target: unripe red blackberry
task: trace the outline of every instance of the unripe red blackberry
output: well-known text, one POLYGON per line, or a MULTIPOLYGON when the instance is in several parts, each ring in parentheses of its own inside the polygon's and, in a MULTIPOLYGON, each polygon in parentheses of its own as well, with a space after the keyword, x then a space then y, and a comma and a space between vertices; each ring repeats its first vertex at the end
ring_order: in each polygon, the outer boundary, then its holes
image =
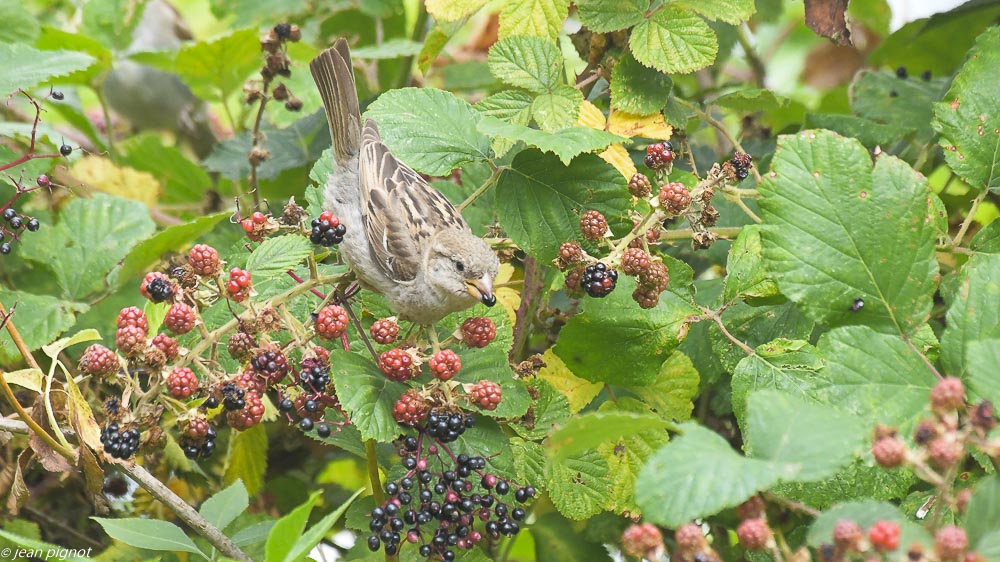
POLYGON ((469 347, 478 348, 485 347, 496 338, 496 327, 492 320, 486 317, 470 317, 465 320, 461 327, 461 338, 464 344, 469 347))
POLYGON ((470 388, 469 394, 472 402, 481 408, 490 411, 495 410, 502 400, 502 394, 501 387, 496 382, 485 380, 481 380, 470 388))
POLYGON ((658 293, 664 292, 669 284, 669 273, 667 268, 660 260, 652 263, 648 269, 640 273, 637 279, 637 285, 644 288, 654 290, 658 293))
POLYGON ((691 203, 691 197, 690 192, 682 183, 672 182, 661 187, 658 194, 658 198, 662 207, 669 213, 676 215, 681 213, 687 209, 691 203))
POLYGON ((860 550, 862 542, 864 538, 864 533, 859 524, 852 520, 840 520, 835 526, 833 533, 833 540, 835 545, 842 550, 846 552, 855 552, 860 550))
POLYGON ((764 516, 766 507, 762 498, 758 495, 755 495, 750 498, 739 505, 736 509, 737 516, 742 520, 746 519, 761 518, 764 516))
POLYGON ((875 523, 869 530, 869 540, 874 548, 880 552, 885 552, 892 551, 898 548, 900 539, 900 529, 899 525, 893 522, 883 520, 875 523))
POLYGON ((196 274, 204 276, 214 276, 221 270, 221 263, 218 251, 214 247, 204 244, 199 244, 192 247, 189 253, 188 260, 189 265, 196 274))
POLYGON ((196 417, 187 421, 182 430, 183 435, 195 440, 200 440, 205 438, 208 434, 210 426, 209 422, 203 417, 196 417))
POLYGON ((420 372, 420 367, 415 358, 412 349, 393 348, 381 354, 379 358, 379 367, 385 376, 391 380, 398 382, 405 382, 417 377, 420 372))
POLYGON ((740 543, 745 548, 752 551, 768 549, 768 544, 772 537, 772 533, 765 520, 758 518, 753 518, 742 521, 737 528, 737 534, 740 543))
POLYGON ((946 435, 931 441, 927 448, 928 458, 932 465, 940 469, 947 469, 953 467, 963 458, 965 452, 962 443, 946 435))
POLYGON ((166 274, 159 272, 150 272, 145 277, 140 286, 140 294, 155 303, 163 302, 173 298, 176 291, 176 287, 171 279, 166 274))
POLYGON ((113 375, 119 371, 120 365, 118 358, 113 351, 102 345, 98 344, 91 344, 85 351, 79 363, 79 367, 82 372, 98 377, 113 375))
POLYGON ((227 292, 232 299, 237 302, 241 302, 249 297, 252 287, 251 274, 247 271, 237 268, 232 268, 229 273, 229 279, 226 285, 227 292))
POLYGON ((398 335, 399 331, 399 327, 394 317, 380 319, 373 323, 370 329, 370 335, 377 343, 385 345, 393 343, 398 335))
POLYGON ((178 302, 173 304, 166 314, 163 321, 164 325, 169 331, 175 335, 181 335, 189 332, 193 329, 196 320, 194 308, 182 302, 178 302))
POLYGON ((259 394, 253 390, 246 390, 244 396, 245 408, 227 412, 227 423, 234 429, 244 431, 260 423, 265 412, 265 409, 259 394))
POLYGON ((148 321, 142 310, 136 307, 128 307, 121 310, 117 319, 117 326, 119 329, 127 326, 138 327, 144 334, 148 332, 148 321))
POLYGON ((317 316, 314 327, 316 334, 323 339, 335 339, 341 337, 346 331, 349 321, 347 313, 343 307, 336 305, 329 305, 320 310, 317 316))
POLYGON ((251 367, 259 374, 267 379, 268 384, 272 385, 282 381, 290 371, 290 368, 286 357, 277 346, 273 345, 255 355, 250 361, 251 367))
POLYGON ((399 399, 395 404, 393 408, 393 416, 397 423, 404 425, 415 426, 419 425, 427 418, 430 407, 428 403, 417 389, 408 389, 399 399))
POLYGON ((116 345, 119 351, 128 357, 133 358, 141 356, 145 352, 146 344, 146 332, 138 327, 134 326, 127 326, 116 331, 116 345))
POLYGON ((166 383, 171 396, 176 399, 188 399, 198 388, 198 380, 196 375, 190 368, 184 367, 172 369, 168 376, 166 383))
POLYGON ((595 210, 588 210, 582 214, 579 222, 581 231, 585 239, 595 241, 602 239, 608 230, 608 224, 606 219, 603 214, 595 210))
POLYGON ((895 468, 900 466, 905 462, 907 449, 905 443, 901 440, 895 437, 882 437, 874 442, 871 449, 873 456, 878 464, 885 468, 895 468))
POLYGON ((962 559, 968 546, 968 539, 966 533, 961 527, 950 525, 941 528, 935 535, 934 550, 938 557, 943 562, 958 562, 962 559))
POLYGON ((151 345, 162 352, 167 361, 172 361, 176 359, 179 353, 179 347, 176 340, 165 334, 159 334, 151 340, 151 345))
POLYGON ((640 285, 636 287, 632 294, 632 299, 641 307, 639 308, 648 309, 654 308, 658 305, 659 299, 659 292, 651 288, 646 288, 640 285))
POLYGON ((674 158, 672 143, 666 142, 650 144, 647 148, 647 154, 644 160, 645 165, 651 169, 658 170, 668 167, 674 158))
POLYGON ((675 532, 675 541, 680 548, 687 552, 693 552, 701 550, 705 546, 707 546, 707 541, 699 525, 692 523, 688 523, 678 528, 675 532))
POLYGON ((236 360, 242 362, 249 360, 258 344, 254 337, 244 332, 240 331, 232 334, 228 340, 227 349, 231 357, 236 360))
POLYGON ((641 173, 635 173, 630 179, 628 183, 629 192, 635 197, 643 199, 649 196, 652 191, 652 186, 650 181, 647 176, 641 173))
POLYGON ((562 244, 559 249, 559 254, 557 260, 557 264, 560 269, 564 269, 572 265, 585 261, 585 255, 579 243, 574 241, 570 241, 562 244))
POLYGON ((447 349, 436 352, 430 359, 428 363, 431 374, 436 378, 445 381, 449 380, 455 376, 461 368, 461 361, 457 354, 451 350, 447 349))
MULTIPOLYGON (((267 232, 267 216, 260 212, 254 212, 250 217, 243 219, 240 223, 248 238, 252 241, 258 242, 262 241, 267 232)), ((259 162, 264 160, 270 155, 266 150, 259 147, 255 147, 256 150, 252 151, 250 157, 251 161, 255 159, 259 162)))
POLYGON ((621 260, 622 271, 627 275, 632 276, 638 275, 648 269, 651 264, 650 256, 643 250, 639 248, 627 248, 624 253, 621 260))
POLYGON ((964 386, 960 378, 952 377, 946 377, 935 385, 932 389, 930 395, 931 408, 936 411, 943 412, 955 410, 964 407, 965 401, 965 395, 964 386))
POLYGON ((253 390, 262 396, 266 393, 268 381, 263 375, 259 373, 251 366, 247 365, 233 380, 236 385, 244 390, 253 390))
POLYGON ((645 558, 649 560, 659 560, 664 550, 663 537, 657 526, 648 523, 630 525, 624 532, 622 538, 622 549, 625 554, 637 558, 645 558))
POLYGON ((580 283, 581 288, 590 296, 596 298, 602 298, 607 296, 615 289, 618 276, 617 271, 607 267, 603 262, 598 262, 587 267, 584 271, 580 283))
POLYGON ((587 266, 580 265, 566 272, 564 285, 569 296, 574 297, 579 297, 583 295, 581 281, 587 266))

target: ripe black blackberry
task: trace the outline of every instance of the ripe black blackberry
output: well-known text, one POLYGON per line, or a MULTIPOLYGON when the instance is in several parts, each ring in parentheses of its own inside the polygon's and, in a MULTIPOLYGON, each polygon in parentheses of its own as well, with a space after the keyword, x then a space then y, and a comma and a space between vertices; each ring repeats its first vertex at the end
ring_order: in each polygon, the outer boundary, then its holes
POLYGON ((752 164, 752 156, 746 153, 740 152, 736 152, 730 162, 735 170, 737 179, 742 180, 749 176, 749 170, 752 164))
POLYGON ((138 449, 139 445, 140 432, 137 428, 125 429, 120 429, 118 423, 110 423, 103 430, 101 436, 101 442, 104 446, 105 452, 109 454, 114 458, 125 460, 132 457, 138 449))
POLYGON ((289 373, 290 369, 286 356, 279 349, 267 349, 256 355, 251 359, 250 364, 255 371, 267 379, 268 384, 275 384, 279 382, 289 373))
POLYGON ((615 288, 618 276, 617 271, 607 267, 603 262, 598 262, 589 266, 585 269, 580 282, 581 287, 592 297, 599 298, 607 297, 615 288))
POLYGON ((441 443, 448 443, 454 441, 463 434, 466 428, 473 427, 475 420, 473 415, 459 412, 451 413, 435 409, 430 411, 425 428, 426 433, 431 437, 438 439, 441 443))
POLYGON ((300 365, 301 369, 299 373, 298 380, 301 387, 307 391, 316 392, 323 392, 330 381, 330 374, 329 367, 321 363, 318 359, 308 358, 302 360, 300 365))
POLYGON ((156 303, 163 302, 172 298, 174 294, 174 289, 173 285, 168 279, 157 277, 149 282, 146 288, 151 297, 151 300, 156 303))
POLYGON ((204 436, 198 437, 186 434, 180 438, 180 445, 186 457, 190 459, 204 459, 209 457, 214 453, 216 446, 217 431, 213 426, 206 424, 207 426, 204 430, 204 436))
POLYGON ((341 243, 346 232, 346 226, 340 223, 339 219, 330 212, 324 212, 318 218, 311 221, 312 230, 310 234, 310 241, 314 244, 330 247, 341 243))
POLYGON ((228 411, 236 411, 241 410, 246 406, 245 397, 245 391, 232 382, 223 384, 221 391, 224 409, 228 411))

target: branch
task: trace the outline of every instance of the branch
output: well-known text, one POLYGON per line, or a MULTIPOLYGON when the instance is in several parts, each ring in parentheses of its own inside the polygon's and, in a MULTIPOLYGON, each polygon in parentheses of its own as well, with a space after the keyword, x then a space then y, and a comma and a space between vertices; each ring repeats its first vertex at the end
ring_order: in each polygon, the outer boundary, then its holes
POLYGON ((956 235, 953 242, 955 246, 960 245, 973 221, 979 205, 985 198, 990 191, 987 189, 983 189, 977 197, 973 201, 970 209, 960 228, 959 232, 956 235))
POLYGON ((755 355, 755 351, 745 343, 734 336, 728 331, 721 318, 720 311, 715 311, 702 306, 702 310, 706 317, 712 319, 718 326, 723 334, 735 345, 749 355, 755 355))

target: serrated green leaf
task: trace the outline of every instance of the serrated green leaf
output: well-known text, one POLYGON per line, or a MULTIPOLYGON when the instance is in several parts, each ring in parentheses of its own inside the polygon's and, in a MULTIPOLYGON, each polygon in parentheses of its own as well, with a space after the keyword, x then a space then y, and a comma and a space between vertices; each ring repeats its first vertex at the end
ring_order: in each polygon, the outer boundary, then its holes
POLYGON ((488 159, 490 155, 488 138, 477 132, 476 126, 481 116, 468 103, 445 91, 428 88, 405 88, 386 92, 370 105, 365 114, 366 119, 373 119, 378 123, 383 140, 395 155, 417 171, 432 175, 443 176, 465 163, 488 159))
POLYGON ((514 437, 510 441, 514 462, 520 481, 536 483, 540 486, 545 486, 545 474, 547 462, 545 450, 539 444, 514 437))
POLYGON ((547 382, 541 379, 537 379, 530 384, 536 396, 531 405, 530 415, 524 417, 520 423, 510 425, 517 434, 525 439, 543 439, 554 425, 564 423, 569 417, 570 413, 568 400, 565 396, 557 391, 547 382))
POLYGON ((970 249, 982 253, 989 253, 996 254, 1000 253, 1000 220, 995 220, 977 232, 970 244, 970 249))
POLYGON ((599 210, 606 217, 613 232, 624 233, 633 226, 626 214, 631 205, 624 178, 611 166, 595 155, 583 154, 574 159, 568 167, 563 165, 558 157, 535 150, 525 150, 515 157, 510 168, 502 173, 496 187, 497 214, 508 234, 522 249, 541 260, 548 261, 555 258, 561 243, 568 240, 583 240, 578 227, 580 214, 587 210, 599 210))
POLYGON ((300 235, 290 234, 267 239, 253 251, 247 263, 247 269, 256 280, 281 274, 301 263, 312 252, 312 245, 309 240, 300 235))
POLYGON ((406 389, 404 385, 387 379, 376 366, 369 357, 335 350, 331 355, 331 377, 337 387, 343 406, 364 439, 373 439, 378 442, 389 442, 402 431, 392 415, 392 407, 406 389))
POLYGON ((108 281, 110 285, 120 287, 135 278, 162 259, 162 256, 171 251, 177 251, 201 236, 209 232, 221 221, 230 216, 231 212, 222 212, 200 217, 189 222, 166 228, 153 236, 144 240, 131 249, 120 266, 109 274, 108 281))
POLYGON ((266 543, 266 561, 271 562, 284 561, 291 552, 297 540, 302 536, 308 521, 310 513, 322 494, 321 490, 316 490, 309 495, 308 499, 276 522, 269 533, 266 543))
POLYGON ((1000 299, 1000 254, 984 254, 980 253, 972 257, 959 273, 959 285, 954 293, 945 293, 949 308, 946 316, 945 329, 941 337, 941 359, 946 372, 953 376, 963 376, 968 368, 967 344, 972 341, 1000 338, 1000 307, 996 306, 1000 299))
POLYGON ((922 142, 931 140, 933 133, 931 125, 933 114, 933 104, 941 97, 941 83, 912 79, 900 79, 894 72, 861 70, 856 76, 850 89, 852 110, 859 116, 881 123, 905 127, 917 130, 917 139, 922 142))
POLYGON ((831 476, 852 461, 855 454, 863 449, 870 429, 865 422, 854 415, 831 407, 808 402, 791 394, 765 389, 752 393, 749 398, 746 422, 742 429, 745 441, 744 448, 748 457, 772 462, 784 480, 811 482, 831 476))
POLYGON ((933 126, 941 135, 940 143, 949 166, 966 182, 977 189, 987 189, 1000 194, 1000 116, 996 110, 1000 103, 1000 77, 995 70, 1000 63, 1000 27, 992 27, 977 37, 976 44, 943 100, 935 105, 933 126))
POLYGON ((1000 369, 996 369, 1000 362, 1000 338, 968 342, 966 355, 967 361, 967 383, 973 396, 990 401, 994 404, 1000 404, 1000 369))
MULTIPOLYGON (((11 319, 16 323, 17 329, 28 350, 33 351, 54 340, 76 322, 76 315, 86 312, 89 307, 83 303, 68 301, 45 295, 35 295, 30 293, 0 289, 0 300, 8 312, 14 310, 15 314, 11 319)), ((5 329, 0 334, 0 363, 11 365, 20 361, 20 353, 5 329)))
POLYGON ((974 488, 973 494, 968 504, 964 519, 965 527, 968 535, 970 550, 978 551, 985 542, 990 539, 995 545, 996 535, 1000 530, 1000 477, 992 475, 979 481, 974 488))
POLYGON ((897 523, 901 525, 900 544, 909 546, 915 542, 919 542, 929 547, 930 538, 926 531, 918 524, 908 520, 906 516, 895 506, 889 503, 869 500, 845 503, 831 508, 818 517, 810 526, 807 538, 809 544, 817 548, 824 544, 832 543, 833 531, 838 522, 846 520, 857 522, 862 529, 867 529, 876 522, 883 520, 897 523))
POLYGON ((693 72, 712 64, 718 51, 718 41, 714 32, 701 18, 685 10, 672 7, 668 7, 658 11, 651 17, 636 25, 632 32, 629 43, 632 52, 636 59, 643 64, 664 72, 684 74, 693 72))
POLYGON ((772 171, 761 185, 762 236, 765 260, 782 293, 797 303, 808 317, 825 325, 865 324, 887 332, 910 334, 927 318, 936 284, 935 233, 933 222, 925 220, 929 208, 927 181, 899 159, 883 154, 872 169, 869 153, 858 141, 842 138, 832 132, 820 130, 779 137, 777 152, 772 162, 772 171), (864 301, 863 309, 851 310, 856 298, 864 301))
POLYGON ((867 147, 888 146, 900 139, 912 134, 917 130, 904 122, 880 123, 873 120, 852 115, 806 113, 803 128, 809 129, 820 128, 832 130, 846 137, 857 139, 867 147))
POLYGON ((213 495, 203 502, 198 512, 210 523, 218 529, 223 530, 239 516, 249 505, 249 498, 247 490, 241 480, 237 480, 229 486, 213 495))
MULTIPOLYGON (((808 339, 813 330, 814 323, 802 314, 794 303, 785 301, 783 304, 754 306, 739 301, 727 307, 721 316, 729 334, 752 348, 778 338, 799 339, 808 339)), ((730 340, 715 323, 710 323, 709 330, 713 350, 726 370, 732 370, 746 355, 745 351, 730 340)))
POLYGON ((690 418, 693 407, 693 398, 698 395, 699 383, 699 373, 688 356, 676 350, 663 363, 655 380, 649 385, 627 387, 629 391, 633 393, 654 410, 663 418, 679 421, 685 421, 690 418))
POLYGON ((781 477, 769 462, 745 458, 736 453, 721 436, 693 422, 681 425, 682 434, 657 451, 641 471, 636 484, 636 498, 646 520, 669 527, 675 528, 696 518, 714 514, 728 507, 734 507, 759 491, 770 488, 781 477))
POLYGON ((754 355, 744 357, 733 371, 732 384, 732 406, 738 421, 742 426, 746 411, 747 396, 756 389, 767 388, 790 391, 796 388, 800 380, 811 381, 825 365, 824 359, 818 349, 801 340, 778 339, 757 347, 754 355))
POLYGON ((234 483, 238 480, 242 481, 249 495, 254 496, 263 485, 267 464, 267 453, 269 445, 264 425, 258 424, 245 431, 234 432, 229 441, 230 445, 225 459, 224 482, 227 486, 234 483))
POLYGON ((651 413, 639 413, 628 411, 602 411, 584 413, 573 418, 550 435, 547 445, 549 455, 553 462, 558 462, 572 455, 591 449, 595 449, 600 445, 609 441, 614 441, 637 432, 664 430, 669 426, 663 419, 651 413))
POLYGON ((66 298, 80 299, 100 290, 104 285, 104 278, 117 263, 128 254, 135 244, 151 235, 155 228, 147 208, 140 202, 100 194, 90 198, 73 200, 63 209, 55 226, 48 229, 45 237, 25 237, 20 246, 21 255, 27 260, 47 266, 53 272, 66 298))
POLYGON ((531 111, 532 117, 541 129, 547 131, 556 131, 573 125, 577 120, 583 99, 582 92, 568 85, 559 85, 550 93, 544 93, 537 96, 532 102, 531 111))
POLYGON ((575 3, 578 8, 578 17, 587 28, 596 33, 604 33, 627 28, 638 24, 644 20, 646 11, 650 4, 649 0, 579 0, 575 3))
POLYGON ((794 501, 798 501, 817 509, 827 509, 831 506, 847 501, 870 500, 890 501, 905 498, 917 480, 911 471, 903 470, 888 471, 872 463, 870 456, 857 457, 833 476, 819 481, 803 482, 782 482, 772 488, 771 492, 794 501))
POLYGON ((40 25, 38 19, 17 0, 0 0, 0 17, 5 24, 5 33, 2 41, 8 43, 14 43, 29 44, 33 43, 40 33, 40 25))
POLYGON ((594 541, 585 534, 578 533, 571 523, 557 513, 550 512, 539 518, 531 527, 534 539, 535 557, 536 562, 611 562, 612 558, 608 554, 603 544, 594 541))
POLYGON ((569 0, 510 0, 503 3, 500 12, 499 38, 524 35, 544 37, 552 40, 556 40, 562 27, 563 20, 567 17, 569 8, 569 0))
POLYGON ((91 66, 97 59, 85 53, 56 50, 41 51, 20 43, 0 43, 0 65, 4 70, 0 82, 0 94, 5 96, 19 89, 30 90, 40 83, 50 82, 57 78, 69 75, 74 72, 84 70, 91 66))
POLYGON ((582 520, 602 511, 611 498, 612 492, 609 467, 605 458, 596 451, 584 451, 558 462, 547 463, 547 486, 549 497, 558 511, 566 518, 574 520, 582 520))
MULTIPOLYGON (((609 464, 613 494, 605 508, 615 513, 638 513, 639 509, 636 503, 635 493, 635 483, 642 468, 653 454, 668 441, 669 437, 664 430, 644 430, 637 426, 634 430, 614 441, 601 444, 598 448, 609 464)), ((652 415, 650 408, 641 402, 629 397, 622 397, 616 402, 606 402, 600 406, 600 413, 622 413, 629 412, 641 415, 652 415)))
MULTIPOLYGON (((487 97, 477 103, 473 107, 484 116, 499 119, 512 124, 527 126, 531 118, 531 106, 533 98, 529 93, 517 90, 506 90, 487 97)), ((492 138, 491 143, 491 148, 498 157, 502 157, 514 146, 514 142, 504 138, 492 138)))
POLYGON ((779 293, 776 285, 768 273, 763 260, 763 247, 760 235, 760 227, 756 225, 749 225, 744 227, 730 249, 726 269, 725 287, 723 293, 724 301, 730 302, 742 297, 772 297, 779 293))
POLYGON ((107 534, 118 541, 147 550, 188 552, 199 555, 207 560, 208 558, 182 530, 175 524, 158 519, 130 518, 113 519, 97 517, 90 518, 100 524, 107 534))
POLYGON ((755 88, 748 88, 735 91, 718 97, 712 100, 711 104, 744 112, 768 112, 787 107, 791 101, 787 98, 776 94, 771 90, 755 88))
POLYGON ((486 0, 427 0, 426 5, 427 11, 436 18, 446 21, 453 21, 473 14, 486 4, 486 0))
POLYGON ((754 0, 671 0, 670 5, 689 9, 710 20, 717 20, 736 25, 747 20, 756 12, 754 0))
POLYGON ((260 40, 256 29, 243 29, 209 41, 203 41, 183 47, 178 53, 175 62, 175 70, 196 95, 204 99, 225 102, 231 94, 239 90, 245 81, 261 65, 260 40))
POLYGON ((493 117, 484 117, 479 123, 477 127, 480 132, 495 139, 501 137, 512 142, 523 142, 528 145, 558 156, 564 165, 569 166, 572 159, 580 154, 602 150, 609 145, 629 140, 608 132, 588 127, 574 126, 551 133, 534 129, 518 124, 505 122, 493 117))
POLYGON ((562 78, 563 58, 556 43, 540 37, 524 36, 512 36, 501 40, 494 44, 490 50, 488 57, 489 68, 493 75, 507 84, 537 93, 551 92, 559 85, 563 84, 562 78))
POLYGON ((612 108, 639 115, 646 115, 658 112, 665 106, 672 89, 672 81, 669 76, 658 71, 647 68, 639 63, 630 52, 626 51, 615 65, 612 74, 610 87, 612 108))

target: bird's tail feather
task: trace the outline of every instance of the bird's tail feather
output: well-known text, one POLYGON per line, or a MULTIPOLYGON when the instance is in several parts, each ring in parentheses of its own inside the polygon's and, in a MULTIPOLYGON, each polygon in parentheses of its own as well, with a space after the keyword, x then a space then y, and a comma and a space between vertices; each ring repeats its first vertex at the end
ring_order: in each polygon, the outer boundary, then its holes
POLYGON ((338 164, 344 165, 359 152, 361 135, 360 114, 349 47, 345 39, 341 38, 334 45, 317 56, 310 64, 310 69, 321 96, 330 128, 335 158, 338 164))

